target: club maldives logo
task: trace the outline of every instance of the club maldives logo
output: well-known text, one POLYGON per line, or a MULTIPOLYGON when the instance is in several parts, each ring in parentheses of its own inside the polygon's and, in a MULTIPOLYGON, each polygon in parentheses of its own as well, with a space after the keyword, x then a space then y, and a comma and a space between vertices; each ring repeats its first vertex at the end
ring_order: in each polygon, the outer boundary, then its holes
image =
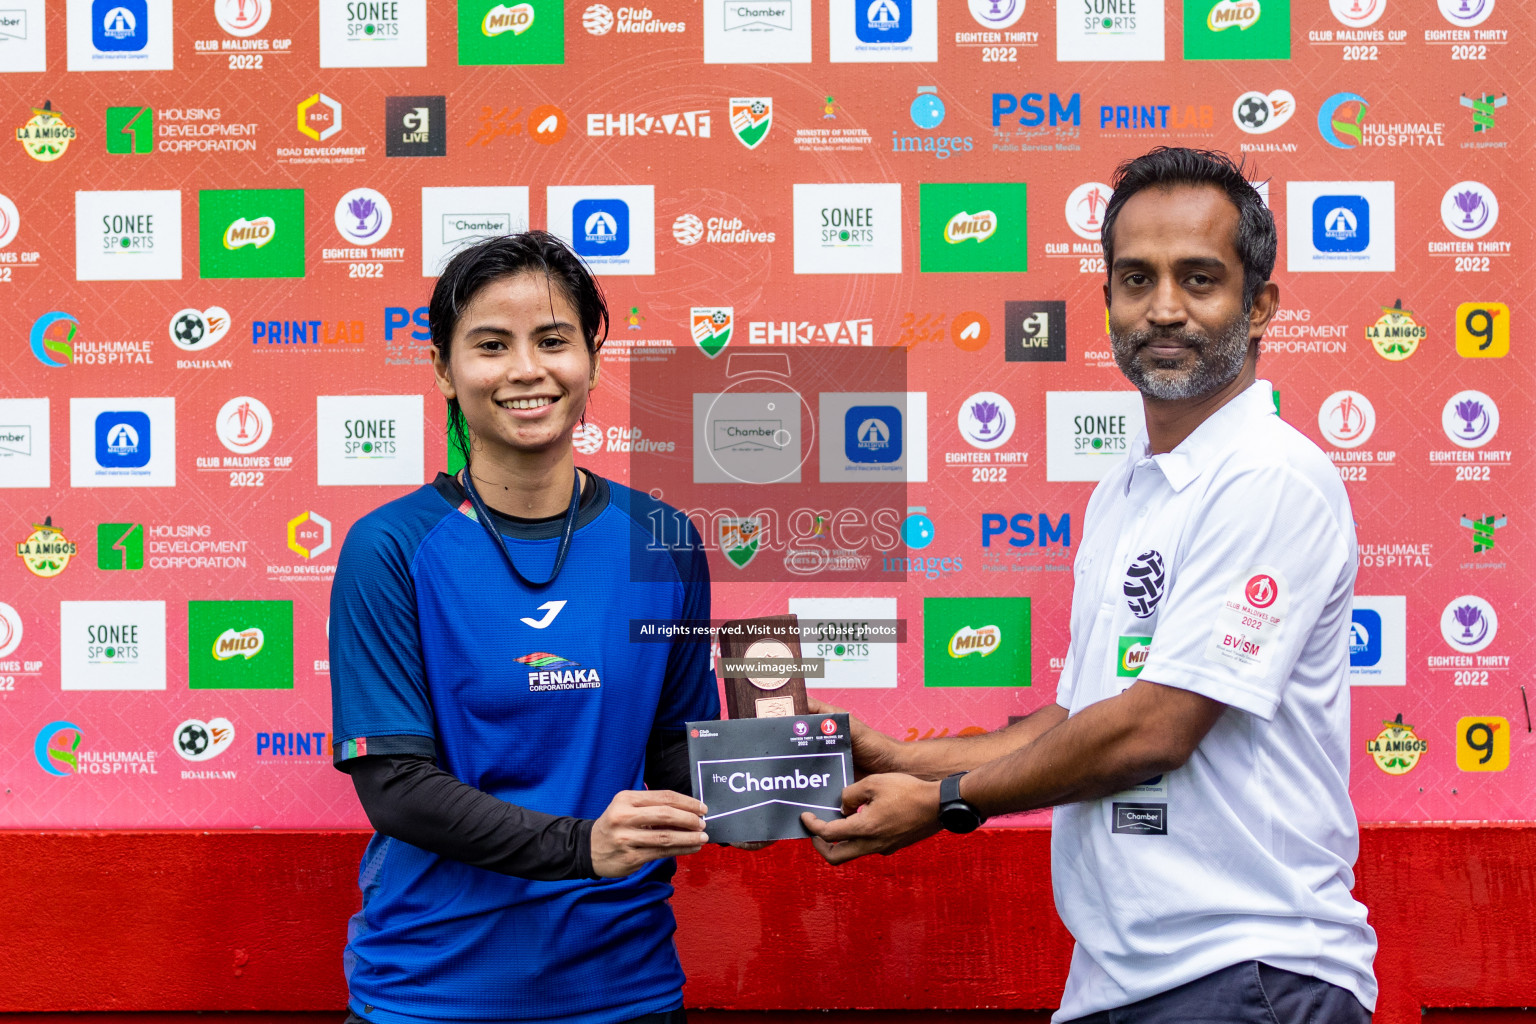
POLYGON ((1376 416, 1373 405, 1364 395, 1356 391, 1344 390, 1332 394, 1323 402, 1318 414, 1318 427, 1324 438, 1332 445, 1339 448, 1354 448, 1366 443, 1373 433, 1376 423, 1376 416))
POLYGON ((246 396, 229 399, 221 408, 215 422, 217 436, 222 444, 229 450, 238 454, 252 454, 261 450, 270 439, 273 425, 272 414, 260 400, 246 396))
POLYGON ((1089 182, 1078 186, 1068 196, 1065 208, 1066 221, 1071 230, 1081 238, 1091 241, 1099 241, 1103 215, 1113 190, 1107 185, 1099 182, 1089 182))
POLYGON ((74 359, 73 346, 80 322, 68 312, 52 311, 39 316, 30 329, 29 340, 32 353, 43 365, 56 368, 70 365, 74 359))
POLYGON ((493 37, 509 32, 519 36, 532 27, 535 20, 535 12, 532 4, 524 2, 511 6, 497 4, 488 10, 481 21, 481 31, 484 36, 493 37))
POLYGON ((773 118, 773 100, 769 97, 730 98, 728 106, 730 125, 733 133, 747 149, 755 149, 763 142, 772 126, 773 118))
POLYGON ((32 574, 44 578, 56 577, 64 571, 77 552, 77 545, 67 539, 63 533, 51 524, 51 517, 46 517, 43 525, 33 524, 31 533, 21 542, 16 545, 17 553, 32 574))
POLYGON ((691 336, 701 351, 712 359, 728 344, 732 336, 734 317, 733 307, 691 307, 690 312, 691 336))
POLYGON ((50 101, 46 100, 42 108, 32 108, 32 116, 23 126, 17 129, 15 135, 30 157, 41 162, 51 162, 57 160, 65 153, 76 136, 76 129, 65 121, 62 114, 52 109, 50 101))
POLYGON ((1427 328, 1415 320, 1413 311, 1403 308, 1402 300, 1398 298, 1392 307, 1381 307, 1382 315, 1372 324, 1366 327, 1366 336, 1378 354, 1391 361, 1402 361, 1413 355, 1427 336, 1427 328))
POLYGON ((1332 95, 1318 108, 1317 125, 1322 138, 1332 146, 1341 149, 1353 149, 1363 145, 1363 127, 1369 108, 1369 103, 1363 96, 1350 92, 1341 92, 1332 95))
POLYGON ((721 551, 736 568, 745 568, 756 556, 761 548, 765 523, 763 516, 723 517, 719 519, 718 538, 721 551))
POLYGON ((986 625, 976 628, 963 626, 952 634, 948 643, 949 657, 960 659, 978 655, 984 658, 998 650, 1002 639, 1001 629, 995 625, 986 625))
POLYGON ((957 416, 959 430, 963 438, 973 447, 984 450, 994 449, 1004 444, 1011 438, 1015 424, 1014 410, 1010 402, 1000 394, 989 392, 980 392, 971 396, 962 403, 957 416))
POLYGON ((513 660, 528 667, 527 679, 530 692, 542 692, 600 688, 601 680, 598 669, 582 668, 578 662, 547 652, 533 652, 513 660))
POLYGON ((37 763, 47 773, 54 776, 66 776, 79 774, 81 770, 79 757, 83 743, 83 732, 79 726, 69 721, 60 720, 48 723, 38 733, 35 741, 34 750, 37 763))
POLYGON ((1451 601, 1443 610, 1440 625, 1443 639, 1454 650, 1465 653, 1476 653, 1488 647, 1496 637, 1498 628, 1498 618, 1491 604, 1477 595, 1462 595, 1451 601))
POLYGON ((370 188, 356 188, 343 195, 337 204, 334 213, 334 223, 339 233, 347 240, 358 246, 375 245, 382 241, 392 225, 392 209, 387 199, 379 192, 370 188))
POLYGON ((1459 238, 1470 239, 1480 238, 1490 233, 1498 222, 1499 206, 1496 196, 1489 187, 1479 182, 1469 180, 1456 183, 1443 196, 1440 209, 1443 225, 1459 238))
POLYGON ((1367 740, 1366 749, 1380 769, 1390 775, 1404 775, 1413 769, 1427 750, 1427 743, 1415 733, 1414 726, 1403 722, 1403 716, 1400 712, 1393 721, 1383 721, 1384 728, 1373 739, 1367 740))
POLYGON ((1447 437, 1458 446, 1470 449, 1481 448, 1493 439, 1499 428, 1499 411, 1495 402, 1484 392, 1473 390, 1464 390, 1453 395, 1446 403, 1442 411, 1442 426, 1447 437))

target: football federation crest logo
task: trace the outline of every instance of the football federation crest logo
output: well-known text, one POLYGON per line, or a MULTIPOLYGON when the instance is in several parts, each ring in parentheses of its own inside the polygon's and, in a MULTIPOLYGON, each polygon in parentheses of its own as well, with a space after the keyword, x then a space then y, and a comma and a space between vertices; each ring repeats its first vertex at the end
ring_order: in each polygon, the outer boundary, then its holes
POLYGON ((754 516, 742 518, 722 517, 719 521, 719 545, 722 552, 732 564, 739 568, 743 568, 754 559, 759 550, 763 525, 761 517, 754 516))
POLYGON ((691 307, 690 316, 691 335, 696 344, 712 360, 728 343, 731 337, 733 328, 733 307, 691 307))
POLYGON ((734 135, 749 149, 755 149, 760 145, 770 130, 773 119, 773 100, 767 97, 747 97, 743 98, 730 98, 729 103, 730 124, 734 135))

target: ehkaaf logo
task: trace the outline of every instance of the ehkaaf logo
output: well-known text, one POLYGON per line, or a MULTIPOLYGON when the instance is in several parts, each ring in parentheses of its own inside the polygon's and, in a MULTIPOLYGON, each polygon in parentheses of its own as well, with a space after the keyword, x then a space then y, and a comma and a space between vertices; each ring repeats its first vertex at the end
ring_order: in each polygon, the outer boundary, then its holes
POLYGON ((391 96, 386 98, 385 125, 386 157, 440 157, 446 155, 446 96, 391 96))
POLYGON ((586 121, 587 136, 619 137, 662 135, 707 138, 711 137, 711 116, 707 108, 654 115, 647 113, 618 113, 614 114, 588 113, 586 121))
POLYGON ((581 667, 579 663, 555 654, 544 652, 534 652, 514 659, 530 669, 527 674, 529 692, 546 692, 564 690, 593 689, 601 687, 601 679, 598 670, 581 667))

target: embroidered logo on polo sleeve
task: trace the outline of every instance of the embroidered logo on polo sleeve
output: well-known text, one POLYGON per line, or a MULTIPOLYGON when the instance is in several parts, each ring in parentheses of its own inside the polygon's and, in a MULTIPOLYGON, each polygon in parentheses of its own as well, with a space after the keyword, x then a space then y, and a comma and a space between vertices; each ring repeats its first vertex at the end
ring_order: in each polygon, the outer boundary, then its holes
POLYGON ((1262 673, 1269 668, 1289 603, 1289 591, 1285 578, 1278 569, 1260 565, 1235 575, 1215 620, 1215 625, 1205 653, 1206 660, 1227 663, 1239 669, 1262 673))
POLYGON ((1139 555, 1128 567, 1123 585, 1123 591, 1126 597, 1128 606, 1137 618, 1148 618, 1154 613, 1166 590, 1164 558, 1157 550, 1149 550, 1139 555))

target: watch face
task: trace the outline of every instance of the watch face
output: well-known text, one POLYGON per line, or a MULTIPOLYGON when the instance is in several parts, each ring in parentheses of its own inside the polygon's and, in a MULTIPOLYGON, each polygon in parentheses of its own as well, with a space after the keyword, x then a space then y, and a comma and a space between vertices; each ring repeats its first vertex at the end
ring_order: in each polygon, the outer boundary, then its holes
POLYGON ((974 831, 981 823, 981 819, 974 809, 963 803, 954 803, 945 806, 940 810, 939 821, 942 827, 951 832, 962 834, 974 831))

